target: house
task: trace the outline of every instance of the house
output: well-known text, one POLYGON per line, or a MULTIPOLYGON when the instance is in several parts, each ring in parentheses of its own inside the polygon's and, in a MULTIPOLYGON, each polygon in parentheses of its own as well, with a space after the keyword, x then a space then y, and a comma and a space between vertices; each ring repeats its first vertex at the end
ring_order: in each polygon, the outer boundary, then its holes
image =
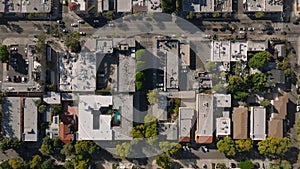
POLYGON ((277 58, 279 59, 283 59, 285 57, 286 51, 285 52, 286 49, 284 44, 278 44, 274 46, 275 52, 276 50, 277 58))
POLYGON ((2 152, 0 152, 0 161, 2 162, 12 159, 17 159, 15 158, 22 159, 22 157, 17 153, 19 152, 17 152, 13 149, 9 149, 7 150, 6 150, 2 152))
POLYGON ((255 106, 257 107, 251 107, 250 116, 250 138, 253 140, 265 140, 266 138, 266 110, 264 107, 260 106, 255 106))
POLYGON ((233 139, 247 139, 248 137, 248 108, 246 107, 235 107, 233 110, 232 121, 233 119, 233 139))
POLYGON ((52 118, 52 122, 48 127, 46 130, 46 135, 49 136, 50 139, 54 139, 58 137, 59 137, 59 132, 60 134, 59 128, 60 130, 59 125, 59 116, 53 116, 52 118))
POLYGON ((219 108, 230 108, 231 106, 231 94, 220 94, 216 93, 212 96, 214 97, 214 102, 216 106, 214 107, 219 108))
POLYGON ((187 12, 191 11, 203 13, 224 12, 228 12, 226 13, 232 12, 232 0, 193 0, 182 0, 183 10, 183 11, 187 12))
POLYGON ((78 117, 77 119, 78 113, 78 108, 79 107, 70 105, 66 102, 63 103, 64 107, 64 113, 61 117, 61 121, 59 125, 59 131, 60 140, 65 143, 65 144, 70 143, 75 139, 74 136, 75 132, 78 130, 77 121, 78 123, 78 117))
POLYGON ((22 136, 22 140, 26 142, 34 142, 38 141, 38 113, 37 108, 34 102, 40 98, 25 98, 24 101, 24 124, 24 130, 22 136))
POLYGON ((203 94, 201 93, 196 95, 196 101, 197 121, 197 128, 195 134, 195 139, 196 143, 209 144, 213 142, 214 123, 213 120, 213 107, 214 109, 213 95, 207 94, 203 94))
POLYGON ((283 10, 283 1, 281 0, 247 0, 245 1, 244 2, 244 8, 246 12, 256 12, 260 11, 265 12, 282 12, 283 10))
POLYGON ((271 136, 276 138, 280 138, 284 137, 284 121, 286 117, 287 113, 287 105, 289 97, 288 98, 288 93, 284 93, 284 94, 278 96, 273 100, 271 101, 272 107, 273 112, 272 110, 271 116, 269 121, 268 132, 268 136, 271 136))
POLYGON ((180 107, 179 110, 179 116, 178 120, 179 130, 179 142, 191 142, 191 134, 193 130, 196 120, 196 113, 194 109, 189 107, 180 107))

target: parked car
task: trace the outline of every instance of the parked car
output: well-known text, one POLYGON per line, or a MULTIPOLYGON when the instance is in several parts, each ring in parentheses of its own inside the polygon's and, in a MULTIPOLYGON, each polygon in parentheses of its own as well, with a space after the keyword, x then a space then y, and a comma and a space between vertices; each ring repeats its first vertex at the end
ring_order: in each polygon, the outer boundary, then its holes
POLYGON ((201 150, 205 153, 210 151, 208 149, 206 146, 201 146, 201 150))
POLYGON ((77 23, 73 23, 72 22, 71 27, 78 27, 78 24, 77 23))
POLYGON ((85 36, 87 34, 84 32, 79 32, 80 35, 85 36))
POLYGON ((86 22, 83 20, 78 20, 77 22, 81 24, 84 24, 86 22))
POLYGON ((249 26, 248 31, 254 31, 256 29, 254 27, 250 27, 249 26))
POLYGON ((67 33, 70 32, 66 29, 63 29, 62 31, 63 33, 67 33))

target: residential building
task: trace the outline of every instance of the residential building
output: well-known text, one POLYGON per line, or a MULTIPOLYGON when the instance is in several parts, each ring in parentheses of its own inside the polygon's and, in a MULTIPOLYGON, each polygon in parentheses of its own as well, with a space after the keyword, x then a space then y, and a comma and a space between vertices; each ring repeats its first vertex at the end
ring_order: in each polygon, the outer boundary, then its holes
POLYGON ((271 80, 274 80, 272 81, 276 84, 285 84, 285 76, 284 71, 276 69, 272 69, 270 72, 270 76, 271 80))
POLYGON ((196 143, 202 143, 209 144, 213 142, 214 123, 213 120, 213 109, 214 105, 213 100, 213 95, 207 94, 202 94, 202 93, 196 95, 196 109, 198 117, 197 118, 197 129, 195 133, 195 139, 196 143))
POLYGON ((286 117, 287 113, 287 105, 289 97, 288 98, 288 93, 281 94, 283 95, 278 94, 278 96, 273 100, 271 102, 273 106, 272 107, 272 111, 271 116, 269 121, 268 132, 268 136, 271 136, 277 138, 281 138, 285 136, 284 127, 284 121, 286 117))
POLYGON ((182 0, 183 10, 183 11, 187 12, 191 11, 203 13, 223 12, 232 12, 232 0, 182 0))
POLYGON ((264 51, 267 49, 268 49, 268 41, 266 40, 259 41, 255 40, 249 40, 251 41, 247 41, 247 45, 248 49, 247 51, 251 52, 264 51))
POLYGON ((147 12, 148 10, 148 1, 146 0, 133 0, 132 3, 133 12, 147 12))
POLYGON ((214 97, 214 101, 216 106, 214 107, 219 108, 230 108, 231 106, 231 94, 217 94, 217 93, 213 95, 214 97))
POLYGON ((6 150, 2 152, 0 152, 0 161, 3 162, 4 162, 11 159, 21 159, 23 158, 19 155, 18 151, 17 153, 14 149, 10 149, 6 150))
POLYGON ((48 127, 46 130, 46 134, 50 139, 54 139, 58 137, 59 137, 60 130, 58 129, 60 129, 59 126, 59 116, 53 116, 52 118, 52 122, 48 127))
POLYGON ((165 140, 172 141, 178 141, 178 125, 177 123, 173 123, 166 122, 162 123, 159 123, 158 126, 159 135, 163 136, 167 139, 165 140))
POLYGON ((26 142, 34 142, 38 141, 38 112, 35 103, 36 100, 39 100, 39 98, 25 98, 23 108, 24 106, 24 130, 22 136, 22 140, 26 142))
POLYGON ((191 142, 191 137, 196 120, 196 113, 194 109, 189 107, 180 107, 179 110, 179 122, 178 120, 179 128, 179 142, 191 142))
POLYGON ((86 11, 88 7, 87 6, 88 3, 84 0, 71 0, 71 3, 76 3, 77 5, 77 11, 86 11))
POLYGON ((279 58, 281 59, 285 57, 286 51, 285 52, 286 49, 284 44, 278 44, 274 46, 275 52, 276 50, 277 58, 279 58))
POLYGON ((67 144, 72 142, 75 138, 74 137, 75 132, 78 130, 78 124, 77 126, 78 121, 78 117, 77 119, 78 113, 78 108, 77 106, 69 105, 68 102, 63 102, 64 108, 64 113, 61 117, 61 121, 59 125, 59 133, 60 139, 63 143, 67 144))
POLYGON ((251 107, 250 116, 250 138, 253 140, 265 140, 266 138, 266 110, 265 108, 261 106, 256 106, 258 107, 251 107))
POLYGON ((246 12, 256 12, 260 11, 265 12, 282 12, 283 10, 283 0, 247 0, 242 3, 244 3, 244 7, 246 12))
POLYGON ((43 96, 43 101, 46 103, 51 105, 52 104, 60 104, 61 102, 61 94, 58 92, 47 92, 47 94, 43 96))
POLYGON ((233 139, 247 139, 248 137, 248 108, 246 107, 235 107, 233 110, 232 120, 233 122, 233 139))

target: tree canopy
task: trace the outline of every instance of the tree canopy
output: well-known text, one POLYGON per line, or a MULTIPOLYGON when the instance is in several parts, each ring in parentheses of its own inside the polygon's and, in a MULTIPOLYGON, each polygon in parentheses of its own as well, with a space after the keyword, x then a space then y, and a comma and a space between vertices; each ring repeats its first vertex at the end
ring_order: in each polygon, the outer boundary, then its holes
POLYGON ((126 142, 124 142, 124 143, 116 145, 116 155, 120 156, 121 158, 128 157, 130 155, 132 146, 131 145, 130 143, 126 142))
POLYGON ((287 152, 291 144, 291 143, 290 139, 286 137, 282 138, 279 138, 269 137, 265 140, 263 140, 258 143, 258 149, 260 153, 268 156, 277 155, 281 155, 286 152, 287 152))
POLYGON ((67 156, 70 156, 74 154, 75 153, 73 144, 65 144, 61 150, 61 154, 63 154, 67 156))
POLYGON ((165 142, 161 142, 160 141, 159 146, 162 152, 166 153, 166 155, 171 156, 179 152, 182 148, 181 144, 177 143, 171 143, 167 141, 163 141, 165 142))
POLYGON ((253 141, 251 139, 248 139, 244 140, 235 140, 236 147, 239 152, 250 151, 253 147, 253 141))
POLYGON ((252 68, 256 68, 259 69, 263 67, 270 59, 271 54, 270 53, 266 51, 264 51, 254 54, 254 56, 253 57, 249 59, 248 66, 252 68))
POLYGON ((39 168, 39 167, 41 163, 42 159, 39 155, 34 155, 36 156, 33 156, 32 160, 30 162, 30 168, 33 169, 39 168))
POLYGON ((65 40, 65 44, 69 49, 70 47, 71 52, 78 53, 81 51, 81 45, 79 39, 80 41, 80 34, 78 32, 74 32, 70 34, 71 35, 66 36, 65 40))
POLYGON ((242 169, 253 169, 254 168, 254 164, 249 160, 245 160, 247 161, 241 161, 238 163, 238 167, 242 169))
POLYGON ((254 14, 255 18, 259 19, 263 17, 264 17, 264 12, 263 11, 259 11, 254 14))
POLYGON ((162 154, 156 157, 156 161, 157 165, 163 168, 163 169, 167 168, 171 166, 171 162, 170 157, 165 154, 162 154))
POLYGON ((7 46, 3 45, 0 45, 0 58, 1 62, 6 62, 8 59, 9 54, 7 46))
POLYGON ((150 90, 147 94, 147 98, 149 103, 152 105, 158 102, 159 98, 159 91, 156 89, 152 90, 150 90))
POLYGON ((14 138, 10 138, 6 137, 8 138, 3 138, 0 142, 0 150, 3 151, 10 149, 19 150, 22 146, 22 142, 18 141, 18 139, 14 138))
POLYGON ((77 141, 75 145, 75 150, 76 154, 82 155, 93 154, 96 149, 97 145, 92 141, 87 141, 83 140, 81 141, 77 141))
POLYGON ((14 169, 23 169, 24 168, 26 164, 22 159, 18 158, 13 158, 15 159, 10 159, 8 162, 11 168, 14 169))
POLYGON ((222 152, 229 156, 235 156, 236 154, 236 148, 235 143, 233 139, 229 137, 225 137, 225 138, 218 141, 217 143, 217 147, 219 152, 222 152))
POLYGON ((208 71, 212 71, 216 70, 217 66, 218 65, 214 62, 209 61, 209 62, 206 63, 205 66, 208 71))
POLYGON ((41 163, 40 169, 54 169, 55 168, 54 165, 54 160, 50 159, 45 160, 42 164, 41 163))
POLYGON ((256 74, 252 74, 246 77, 246 82, 249 87, 250 87, 253 92, 260 92, 264 91, 264 90, 267 85, 267 80, 268 82, 267 75, 264 73, 254 73, 256 74))

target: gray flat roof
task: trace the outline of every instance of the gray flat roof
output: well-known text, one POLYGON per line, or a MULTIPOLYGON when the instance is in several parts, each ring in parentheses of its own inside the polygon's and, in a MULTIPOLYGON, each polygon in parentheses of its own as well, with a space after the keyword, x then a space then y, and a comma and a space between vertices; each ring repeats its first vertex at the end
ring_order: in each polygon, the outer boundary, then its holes
POLYGON ((178 124, 176 123, 159 123, 159 135, 167 136, 166 137, 166 139, 171 141, 178 140, 178 124))
POLYGON ((39 98, 25 98, 24 105, 24 126, 23 141, 37 141, 38 139, 38 112, 35 103, 36 100, 39 100, 39 98))
POLYGON ((187 137, 190 138, 190 134, 191 130, 194 125, 195 119, 195 110, 193 108, 187 107, 180 107, 179 110, 179 139, 187 137))
POLYGON ((251 12, 261 11, 270 12, 283 12, 283 4, 281 0, 246 0, 245 6, 245 10, 251 12))
POLYGON ((117 12, 131 12, 132 10, 132 0, 117 0, 117 12))
POLYGON ((216 106, 217 107, 223 108, 228 107, 228 108, 231 107, 231 94, 214 94, 214 98, 216 106))
POLYGON ((198 111, 197 129, 196 135, 199 136, 213 136, 214 129, 213 117, 213 95, 207 94, 197 94, 196 99, 196 110, 198 111))
POLYGON ((5 2, 8 5, 7 10, 7 12, 12 13, 49 13, 51 10, 51 4, 52 6, 51 0, 10 0, 5 2))
POLYGON ((265 108, 260 106, 261 107, 251 107, 250 120, 250 138, 253 140, 265 140, 266 138, 266 110, 265 108))
POLYGON ((231 12, 232 10, 232 0, 194 0, 183 0, 183 11, 188 11, 201 12, 205 13, 206 12, 231 12))
POLYGON ((132 139, 131 135, 131 131, 133 126, 133 95, 125 94, 114 94, 113 97, 113 108, 118 110, 119 113, 120 111, 121 117, 121 126, 112 128, 112 129, 114 132, 114 140, 130 140, 132 139))
POLYGON ((21 111, 20 110, 21 102, 21 98, 19 97, 4 97, 3 99, 2 110, 3 114, 2 121, 2 128, 3 136, 5 137, 14 138, 18 138, 20 141, 21 139, 21 125, 20 127, 21 120, 20 115, 21 111))
POLYGON ((118 73, 118 91, 121 92, 134 92, 135 90, 135 76, 136 72, 135 67, 135 59, 129 55, 119 54, 119 58, 118 73))

